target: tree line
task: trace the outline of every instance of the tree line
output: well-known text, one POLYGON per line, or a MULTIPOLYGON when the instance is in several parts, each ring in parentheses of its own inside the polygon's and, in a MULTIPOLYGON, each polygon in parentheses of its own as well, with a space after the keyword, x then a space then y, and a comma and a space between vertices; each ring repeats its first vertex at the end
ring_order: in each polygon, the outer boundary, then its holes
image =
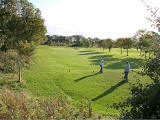
POLYGON ((56 35, 51 35, 53 36, 47 35, 47 39, 45 43, 46 45, 55 46, 62 46, 79 47, 96 47, 106 49, 108 49, 110 53, 112 48, 120 48, 120 52, 121 54, 123 53, 123 49, 126 49, 127 53, 127 57, 129 54, 129 50, 130 48, 134 48, 138 50, 141 56, 143 52, 146 58, 146 55, 148 52, 149 56, 150 56, 153 50, 153 45, 154 47, 156 43, 153 42, 152 39, 160 36, 159 34, 153 31, 142 30, 138 30, 135 35, 131 37, 125 38, 119 38, 115 40, 113 40, 110 38, 104 39, 100 39, 96 37, 93 38, 89 37, 87 38, 81 35, 66 36, 56 35))

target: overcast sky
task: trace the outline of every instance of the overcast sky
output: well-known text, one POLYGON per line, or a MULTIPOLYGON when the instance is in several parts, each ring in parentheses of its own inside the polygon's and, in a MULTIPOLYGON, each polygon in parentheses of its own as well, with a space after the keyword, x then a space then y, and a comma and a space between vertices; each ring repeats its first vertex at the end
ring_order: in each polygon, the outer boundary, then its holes
MULTIPOLYGON (((35 7, 40 9, 42 13, 42 16, 45 20, 45 25, 47 26, 48 34, 53 35, 57 34, 58 35, 82 35, 86 37, 90 37, 109 38, 116 39, 119 37, 127 37, 132 36, 140 29, 147 29, 151 30, 151 23, 145 18, 148 17, 148 13, 145 6, 144 5, 141 1, 142 0, 28 0, 33 3, 35 7)), ((159 7, 160 9, 160 0, 145 0, 148 4, 154 7, 159 7)))

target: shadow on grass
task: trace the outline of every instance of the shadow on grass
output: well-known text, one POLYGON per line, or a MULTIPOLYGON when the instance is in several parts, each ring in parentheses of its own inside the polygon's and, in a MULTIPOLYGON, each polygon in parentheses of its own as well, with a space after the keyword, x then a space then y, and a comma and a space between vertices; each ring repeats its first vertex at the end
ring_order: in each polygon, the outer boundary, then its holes
POLYGON ((98 72, 97 73, 90 75, 82 77, 73 81, 78 82, 86 78, 88 78, 102 73, 98 72))
POLYGON ((78 55, 90 55, 99 54, 103 54, 105 52, 95 52, 95 50, 82 50, 84 51, 79 51, 79 52, 83 53, 78 55))
POLYGON ((113 58, 113 55, 95 55, 97 56, 93 56, 89 57, 90 60, 92 65, 99 65, 100 61, 102 58, 107 60, 105 62, 105 63, 108 62, 112 62, 110 61, 114 62, 112 61, 118 61, 121 59, 117 58, 113 58))
POLYGON ((103 54, 103 52, 86 52, 88 53, 78 54, 81 55, 90 55, 99 54, 103 54))
POLYGON ((94 101, 95 101, 113 92, 116 88, 121 86, 122 85, 126 83, 125 81, 120 81, 120 82, 113 86, 109 89, 105 91, 105 92, 93 99, 91 100, 94 101))
POLYGON ((104 66, 104 68, 109 69, 124 69, 126 64, 126 60, 127 61, 130 63, 131 69, 136 69, 140 68, 143 63, 144 60, 139 58, 123 58, 125 59, 114 58, 113 55, 105 55, 99 56, 101 55, 95 55, 97 56, 93 56, 89 57, 89 58, 92 63, 90 64, 95 65, 99 65, 101 58, 101 57, 106 59, 104 66), (108 65, 105 65, 106 64, 108 65))
POLYGON ((130 65, 131 69, 137 69, 141 67, 143 63, 144 60, 143 59, 133 58, 125 58, 123 59, 122 59, 116 62, 114 62, 106 66, 104 66, 104 68, 109 69, 124 69, 127 61, 131 64, 130 65))
POLYGON ((96 50, 85 50, 81 51, 78 51, 83 53, 88 52, 92 52, 96 50))

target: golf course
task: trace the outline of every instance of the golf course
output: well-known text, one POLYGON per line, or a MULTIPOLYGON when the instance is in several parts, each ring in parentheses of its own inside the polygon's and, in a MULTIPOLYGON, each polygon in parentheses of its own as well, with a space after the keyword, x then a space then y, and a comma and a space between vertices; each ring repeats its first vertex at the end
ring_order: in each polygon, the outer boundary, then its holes
POLYGON ((101 0, 24 0, 0 0, 0 91, 0 119, 9 120, 104 120, 115 119, 119 120, 134 119, 160 119, 160 28, 160 4, 158 0, 130 0, 113 1, 101 0))
POLYGON ((110 53, 106 48, 103 52, 103 48, 85 48, 61 47, 57 47, 41 45, 36 50, 34 56, 34 61, 32 66, 28 69, 23 71, 23 78, 25 86, 26 91, 34 95, 43 97, 52 96, 57 93, 60 93, 67 96, 72 99, 73 102, 79 102, 82 100, 90 101, 92 104, 94 112, 104 113, 108 113, 112 115, 115 115, 119 113, 118 111, 110 107, 113 103, 117 103, 123 100, 129 96, 129 92, 130 84, 136 82, 139 78, 144 84, 148 81, 146 77, 142 77, 138 75, 133 71, 140 70, 140 67, 143 62, 143 57, 139 56, 139 52, 135 49, 129 49, 129 56, 126 56, 126 52, 124 48, 123 54, 120 53, 120 48, 113 48, 110 53), (130 62, 131 70, 129 76, 129 82, 124 82, 123 78, 126 61, 130 62), (100 67, 99 65, 101 58, 105 58, 107 60, 104 62, 103 73, 99 73, 100 67))

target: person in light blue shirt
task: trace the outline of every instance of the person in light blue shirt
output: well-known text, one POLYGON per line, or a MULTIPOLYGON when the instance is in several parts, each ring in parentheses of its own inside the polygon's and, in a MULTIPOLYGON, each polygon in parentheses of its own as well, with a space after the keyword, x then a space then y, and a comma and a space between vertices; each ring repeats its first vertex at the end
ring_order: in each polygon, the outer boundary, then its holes
POLYGON ((103 73, 103 66, 105 59, 102 59, 100 62, 100 73, 103 73))
POLYGON ((127 83, 128 81, 128 76, 130 69, 130 65, 128 61, 126 63, 125 72, 124 79, 127 83))

